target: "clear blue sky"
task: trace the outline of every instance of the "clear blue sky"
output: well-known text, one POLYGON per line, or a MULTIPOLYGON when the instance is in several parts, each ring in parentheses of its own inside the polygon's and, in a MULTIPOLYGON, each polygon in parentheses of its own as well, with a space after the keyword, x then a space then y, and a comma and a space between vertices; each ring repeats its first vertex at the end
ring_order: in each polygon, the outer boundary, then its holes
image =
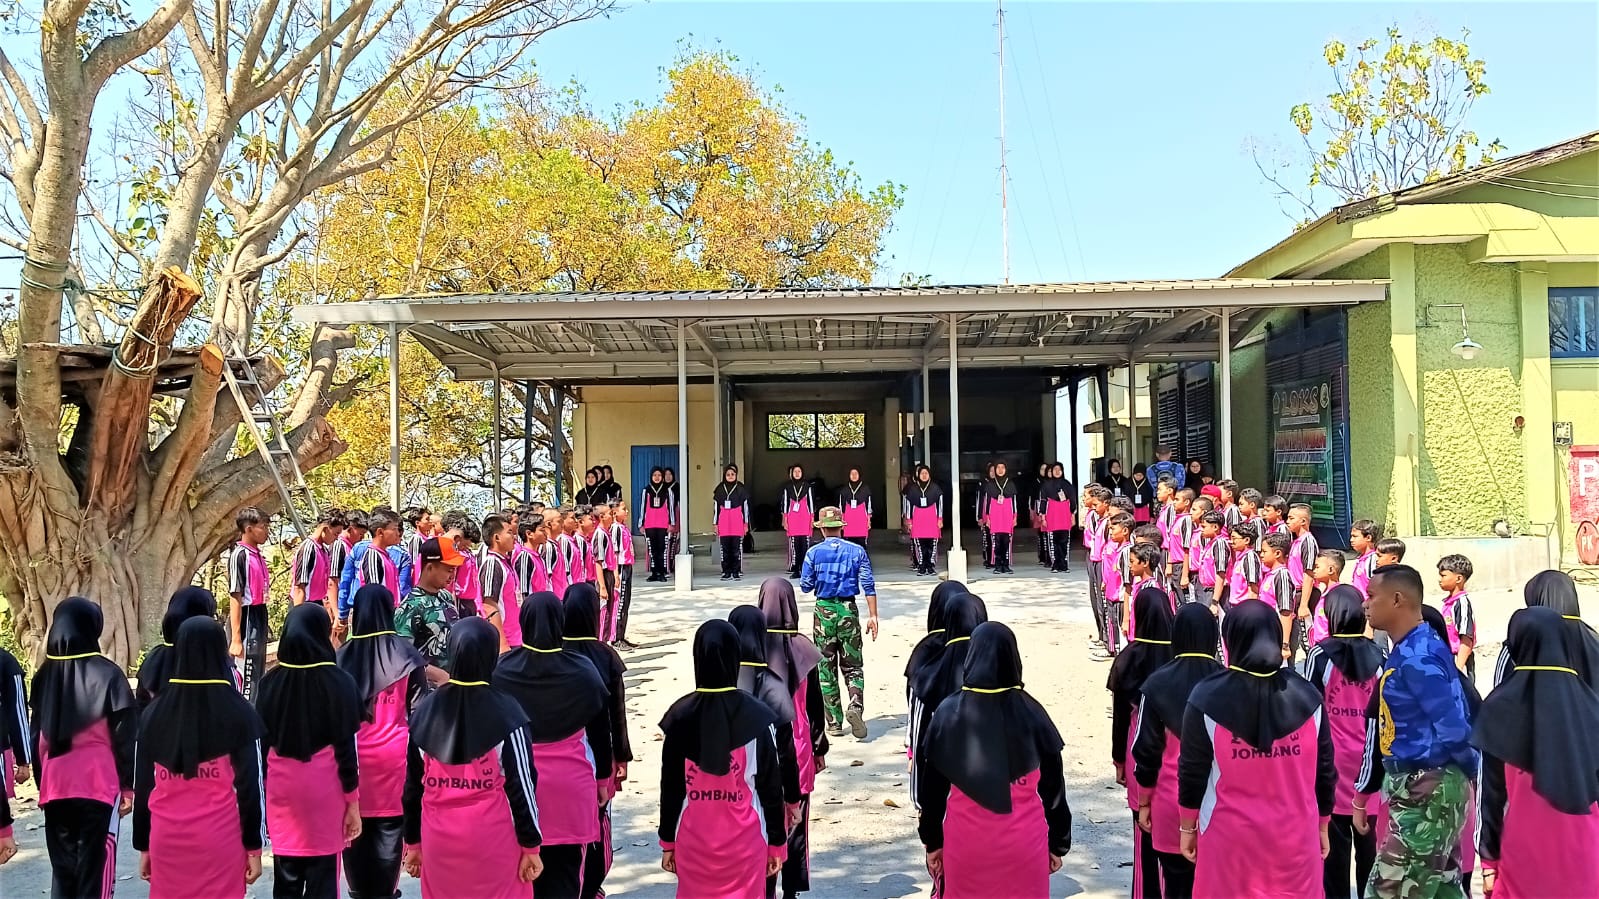
MULTIPOLYGON (((1292 229, 1246 150, 1252 139, 1288 148, 1297 137, 1286 117, 1292 104, 1324 96, 1331 88, 1321 48, 1333 36, 1353 44, 1397 21, 1411 36, 1469 28, 1473 53, 1487 61, 1491 94, 1477 102, 1471 123, 1485 139, 1500 138, 1514 154, 1599 128, 1599 4, 1471 3, 1408 5, 1368 3, 1032 3, 1007 4, 1007 95, 1013 282, 1216 276, 1275 242, 1292 229)), ((576 78, 598 107, 656 97, 680 42, 731 51, 807 123, 808 137, 854 164, 869 184, 891 179, 909 189, 877 281, 892 284, 902 272, 926 273, 941 283, 994 282, 1000 275, 995 14, 992 2, 658 2, 627 8, 610 18, 563 29, 545 39, 535 55, 542 75, 555 85, 576 78)))

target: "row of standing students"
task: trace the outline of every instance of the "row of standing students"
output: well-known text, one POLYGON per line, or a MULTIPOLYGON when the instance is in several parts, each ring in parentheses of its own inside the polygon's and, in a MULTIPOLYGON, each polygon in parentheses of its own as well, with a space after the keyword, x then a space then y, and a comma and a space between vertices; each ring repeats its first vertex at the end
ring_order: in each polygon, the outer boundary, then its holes
MULTIPOLYGON (((1389 897, 1470 895, 1472 856, 1480 856, 1485 888, 1498 897, 1586 896, 1599 881, 1599 727, 1599 638, 1579 617, 1575 587, 1564 573, 1546 571, 1527 584, 1527 608, 1515 614, 1501 658, 1502 683, 1483 701, 1448 656, 1444 615, 1420 603, 1419 576, 1410 606, 1420 621, 1396 642, 1397 657, 1388 659, 1368 635, 1364 597, 1348 584, 1332 588, 1324 599, 1332 633, 1313 646, 1300 672, 1284 666, 1273 607, 1260 601, 1243 601, 1223 620, 1219 660, 1215 617, 1199 603, 1173 610, 1166 593, 1150 587, 1136 597, 1139 634, 1113 664, 1108 682, 1113 704, 1112 759, 1134 820, 1134 897, 1389 897), (1452 806, 1438 802, 1417 785, 1438 781, 1442 769, 1467 786, 1452 806), (1387 674, 1407 665, 1420 679, 1389 684, 1387 674), (1257 839, 1265 825, 1273 836, 1268 847, 1257 839)), ((1414 576, 1414 570, 1392 565, 1378 575, 1414 576)))

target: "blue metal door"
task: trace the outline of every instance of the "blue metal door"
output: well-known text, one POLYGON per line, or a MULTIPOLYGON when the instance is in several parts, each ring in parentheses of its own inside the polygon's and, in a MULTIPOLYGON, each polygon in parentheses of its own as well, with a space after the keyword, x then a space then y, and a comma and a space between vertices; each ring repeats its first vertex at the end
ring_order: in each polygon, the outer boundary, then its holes
POLYGON ((650 472, 655 467, 678 469, 678 446, 674 445, 635 445, 631 447, 631 480, 627 487, 629 492, 626 498, 632 513, 632 519, 635 529, 639 528, 643 519, 643 508, 640 502, 641 493, 650 481, 650 472))

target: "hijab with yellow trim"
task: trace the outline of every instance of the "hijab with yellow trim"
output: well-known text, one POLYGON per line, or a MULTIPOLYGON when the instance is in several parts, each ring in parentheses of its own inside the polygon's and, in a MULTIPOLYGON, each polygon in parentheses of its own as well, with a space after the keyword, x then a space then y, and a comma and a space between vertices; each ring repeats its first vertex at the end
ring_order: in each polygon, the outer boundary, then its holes
POLYGON ((353 736, 361 723, 362 705, 353 678, 335 665, 335 652, 331 642, 331 621, 321 604, 304 603, 289 611, 278 643, 277 666, 262 678, 256 709, 266 726, 265 745, 283 757, 309 762, 315 754, 353 736))
POLYGON ((731 769, 731 751, 748 743, 777 723, 776 715, 764 703, 737 687, 740 664, 740 644, 738 630, 728 621, 713 619, 702 624, 696 632, 692 648, 696 689, 675 702, 659 724, 667 740, 676 747, 701 770, 713 775, 725 775, 731 769))
POLYGON ((598 670, 585 655, 564 648, 564 611, 560 601, 553 592, 539 591, 531 594, 519 613, 524 643, 502 656, 491 677, 494 686, 513 696, 530 716, 529 728, 534 743, 550 743, 564 739, 585 728, 604 712, 609 692, 598 670))
POLYGON ((1285 666, 1281 652, 1282 626, 1278 611, 1271 605, 1257 600, 1241 602, 1229 611, 1221 628, 1228 668, 1197 684, 1190 698, 1190 705, 1260 752, 1268 751, 1276 742, 1302 727, 1323 704, 1319 690, 1298 674, 1285 666))
POLYGON ((125 674, 119 666, 101 654, 99 641, 103 630, 103 615, 99 606, 84 597, 70 597, 56 607, 47 635, 45 661, 39 668, 33 680, 32 699, 37 730, 54 756, 69 751, 75 736, 98 721, 136 705, 125 674))

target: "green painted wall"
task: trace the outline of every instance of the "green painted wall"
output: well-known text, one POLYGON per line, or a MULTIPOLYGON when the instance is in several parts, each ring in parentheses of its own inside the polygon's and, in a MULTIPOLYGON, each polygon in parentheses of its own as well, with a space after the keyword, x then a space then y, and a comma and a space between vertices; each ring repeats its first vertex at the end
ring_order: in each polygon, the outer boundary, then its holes
MULTIPOLYGON (((1390 487, 1394 469, 1393 388, 1393 362, 1390 347, 1389 307, 1385 302, 1360 305, 1348 310, 1349 358, 1349 393, 1351 494, 1353 518, 1369 517, 1385 523, 1395 521, 1394 495, 1390 487)), ((1388 248, 1384 247, 1328 273, 1325 277, 1371 279, 1390 278, 1388 248)))
MULTIPOLYGON (((1269 397, 1267 393, 1265 355, 1266 342, 1262 337, 1249 345, 1234 350, 1231 356, 1233 425, 1232 477, 1242 485, 1257 487, 1269 493, 1271 439, 1268 430, 1269 397)), ((1268 322, 1278 328, 1298 310, 1280 310, 1258 323, 1251 336, 1262 335, 1268 322)))
POLYGON ((1423 435, 1418 475, 1422 535, 1487 535, 1495 518, 1506 517, 1517 530, 1527 523, 1522 440, 1512 425, 1521 408, 1521 364, 1516 271, 1511 265, 1467 264, 1463 245, 1422 245, 1416 247, 1418 317, 1430 315, 1431 326, 1417 329, 1417 355, 1421 381, 1420 414, 1423 435), (1424 309, 1439 303, 1464 303, 1472 337, 1485 348, 1474 361, 1465 361, 1452 354, 1451 347, 1461 340, 1458 309, 1424 309))

